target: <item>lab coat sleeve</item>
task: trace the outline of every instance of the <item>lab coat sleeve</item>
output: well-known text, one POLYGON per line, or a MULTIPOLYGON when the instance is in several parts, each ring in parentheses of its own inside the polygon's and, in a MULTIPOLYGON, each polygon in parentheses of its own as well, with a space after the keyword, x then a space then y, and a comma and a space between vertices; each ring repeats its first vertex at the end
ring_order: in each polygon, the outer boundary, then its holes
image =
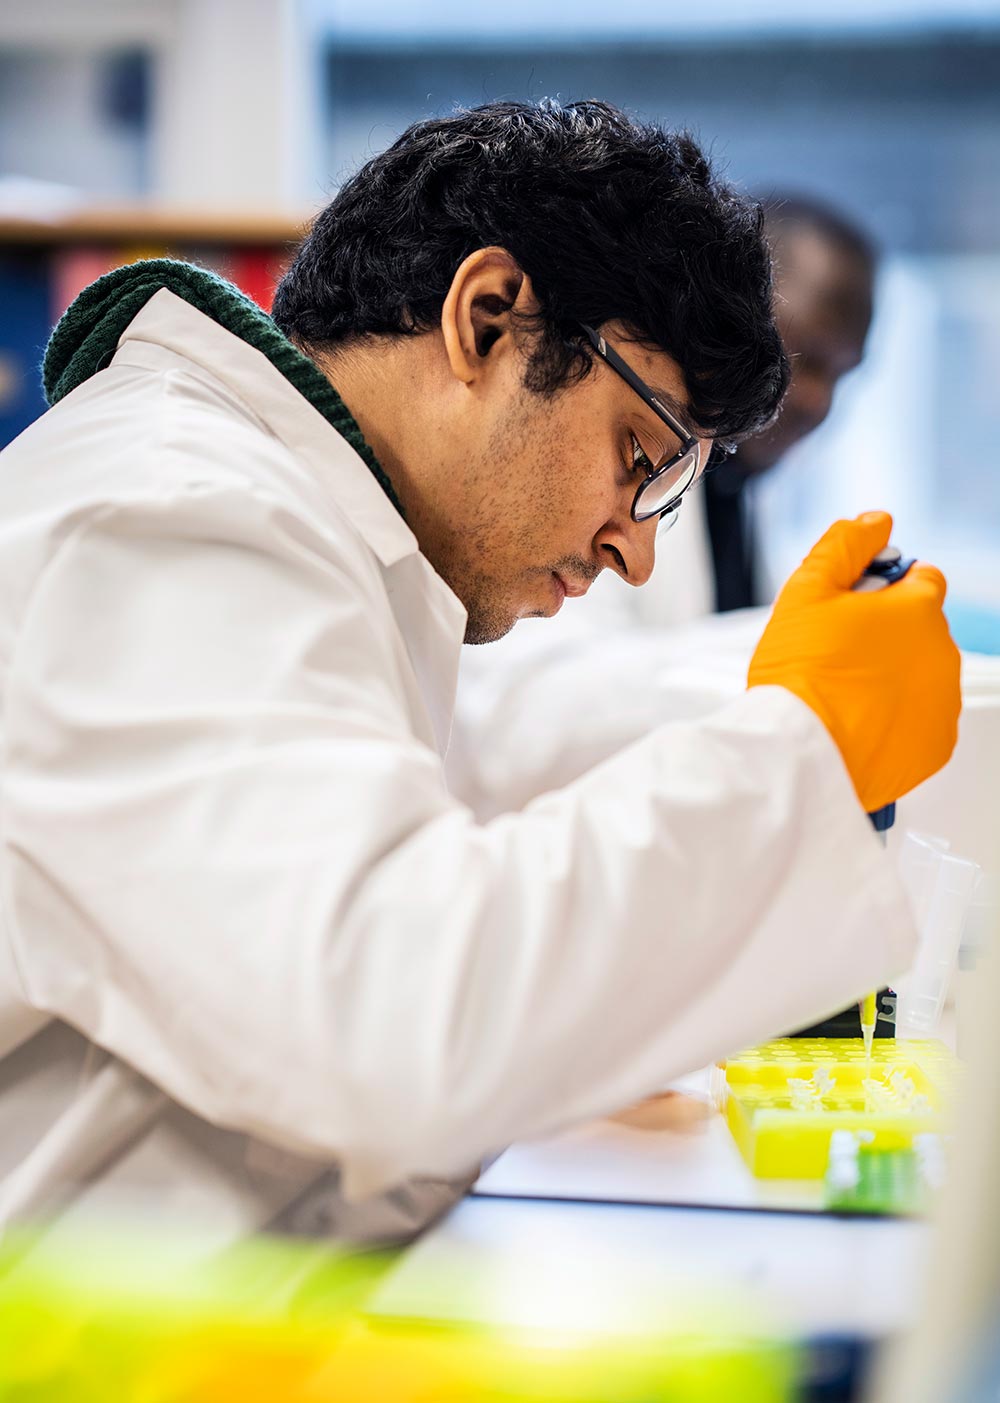
MULTIPOLYGON (((748 662, 770 611, 752 610, 674 628, 638 626, 634 619, 608 609, 609 586, 602 601, 572 600, 554 620, 524 620, 496 646, 463 648, 452 739, 447 758, 448 784, 483 819, 522 808, 535 796, 563 786, 665 721, 701 719, 745 691, 748 662)), ((618 595, 643 593, 614 580, 618 595)))
POLYGON ((405 657, 386 607, 375 562, 331 560, 279 508, 222 490, 198 500, 115 508, 67 537, 34 590, 8 676, 3 869, 6 918, 28 1002, 76 1026, 205 1119, 341 1165, 345 1193, 362 1196, 417 1174, 455 1174, 503 1144, 623 1106, 720 1053, 828 1013, 905 966, 913 934, 903 899, 825 730, 799 701, 778 689, 758 689, 709 720, 659 729, 567 788, 482 827, 446 790, 438 756, 413 736, 401 675, 405 657))

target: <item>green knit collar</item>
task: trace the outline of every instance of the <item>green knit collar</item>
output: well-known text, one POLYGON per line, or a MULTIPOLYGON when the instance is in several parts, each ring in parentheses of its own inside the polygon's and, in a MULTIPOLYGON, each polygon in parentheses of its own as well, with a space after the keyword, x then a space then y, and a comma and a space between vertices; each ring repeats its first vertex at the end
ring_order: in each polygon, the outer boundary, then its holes
POLYGON ((268 315, 234 285, 212 272, 178 260, 151 259, 124 266, 104 275, 81 292, 56 325, 46 349, 42 367, 45 396, 51 406, 111 361, 122 333, 145 304, 160 288, 166 288, 261 352, 359 454, 402 517, 404 511, 390 481, 340 396, 319 369, 287 339, 268 315))

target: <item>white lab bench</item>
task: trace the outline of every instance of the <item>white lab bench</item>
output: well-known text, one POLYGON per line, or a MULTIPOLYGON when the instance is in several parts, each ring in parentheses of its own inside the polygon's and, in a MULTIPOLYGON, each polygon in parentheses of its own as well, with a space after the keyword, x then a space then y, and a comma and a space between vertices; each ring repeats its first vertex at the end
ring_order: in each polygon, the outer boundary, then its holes
POLYGON ((377 1315, 503 1326, 557 1325, 574 1330, 642 1326, 641 1301, 733 1300, 760 1313, 756 1323, 741 1315, 743 1327, 804 1339, 827 1337, 883 1338, 913 1319, 929 1231, 920 1221, 824 1214, 817 1186, 758 1182, 744 1166, 722 1117, 715 1110, 699 1128, 682 1132, 637 1130, 604 1120, 540 1143, 514 1146, 491 1165, 468 1196, 404 1255, 385 1279, 372 1307, 377 1315))

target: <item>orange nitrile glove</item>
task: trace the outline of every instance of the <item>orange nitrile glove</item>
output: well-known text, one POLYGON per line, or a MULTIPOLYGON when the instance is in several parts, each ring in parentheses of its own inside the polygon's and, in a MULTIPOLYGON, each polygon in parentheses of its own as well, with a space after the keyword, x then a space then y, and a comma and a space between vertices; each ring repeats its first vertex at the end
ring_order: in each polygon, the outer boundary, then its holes
POLYGON ((917 562, 902 580, 878 591, 853 593, 851 589, 875 555, 888 544, 893 521, 887 513, 875 512, 834 523, 786 583, 750 664, 747 686, 779 685, 794 693, 818 715, 837 744, 864 808, 870 813, 897 799, 941 768, 954 750, 960 707, 960 658, 942 611, 946 588, 944 577, 934 566, 917 562))

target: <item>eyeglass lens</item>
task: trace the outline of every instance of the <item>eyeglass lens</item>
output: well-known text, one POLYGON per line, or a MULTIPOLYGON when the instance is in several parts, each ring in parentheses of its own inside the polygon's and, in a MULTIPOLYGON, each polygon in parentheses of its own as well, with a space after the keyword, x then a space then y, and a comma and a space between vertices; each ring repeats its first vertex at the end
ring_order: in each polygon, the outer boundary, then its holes
POLYGON ((649 478, 641 487, 634 504, 633 511, 636 520, 645 520, 662 513, 691 486, 702 464, 702 458, 707 458, 709 452, 700 442, 662 474, 649 478))

